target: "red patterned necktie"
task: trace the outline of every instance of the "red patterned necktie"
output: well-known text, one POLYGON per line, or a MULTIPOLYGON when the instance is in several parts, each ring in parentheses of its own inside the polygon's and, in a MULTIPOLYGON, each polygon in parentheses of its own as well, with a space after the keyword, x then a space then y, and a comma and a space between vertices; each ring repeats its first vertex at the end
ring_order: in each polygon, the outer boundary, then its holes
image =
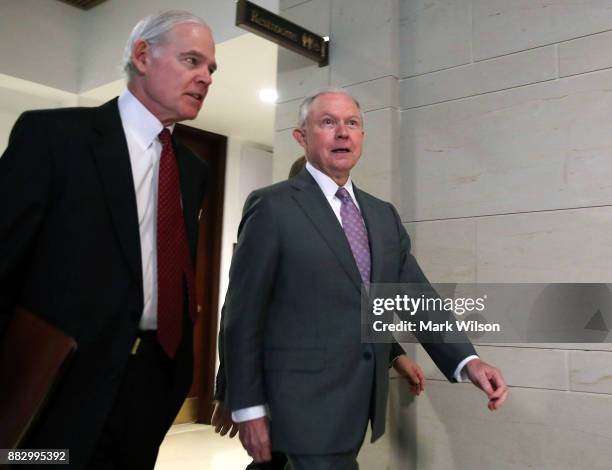
POLYGON ((370 281, 371 259, 368 236, 366 228, 362 217, 359 211, 346 188, 341 187, 337 190, 336 195, 341 200, 341 207, 340 211, 343 229, 345 233, 364 285, 369 286, 370 281))
POLYGON ((157 318, 158 326, 158 339, 163 349, 170 357, 174 357, 181 339, 183 310, 184 284, 187 288, 190 318, 195 319, 194 274, 189 250, 182 208, 178 167, 172 146, 171 134, 165 127, 159 135, 162 148, 159 171, 158 199, 157 244, 158 312, 157 318))

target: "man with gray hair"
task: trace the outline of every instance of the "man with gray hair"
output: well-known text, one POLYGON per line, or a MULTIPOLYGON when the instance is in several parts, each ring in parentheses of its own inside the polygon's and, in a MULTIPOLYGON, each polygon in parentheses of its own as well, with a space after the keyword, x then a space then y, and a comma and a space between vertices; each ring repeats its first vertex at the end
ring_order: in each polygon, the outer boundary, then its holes
MULTIPOLYGON (((344 89, 327 88, 307 96, 300 107, 299 124, 292 135, 304 149, 307 165, 296 177, 253 192, 246 201, 230 273, 230 280, 225 304, 224 341, 228 404, 246 450, 257 462, 271 459, 271 449, 287 454, 292 470, 353 470, 358 468, 357 456, 366 431, 367 422, 371 420, 373 441, 384 433, 390 363, 402 375, 410 379, 410 362, 398 344, 367 344, 361 342, 361 288, 372 283, 406 283, 429 284, 410 251, 410 240, 393 206, 357 188, 349 175, 361 156, 364 133, 362 112, 356 100, 344 89)), ((507 397, 507 388, 499 370, 480 360, 466 337, 454 337, 454 343, 440 341, 422 344, 449 381, 470 380, 487 394, 489 410, 498 409, 507 397)))
POLYGON ((7 323, 17 306, 30 310, 78 341, 78 350, 23 446, 28 448, 69 449, 70 468, 153 469, 160 444, 190 389, 193 368, 192 323, 195 315, 194 266, 199 212, 207 184, 206 164, 172 138, 174 123, 197 117, 216 69, 214 40, 205 21, 185 11, 168 11, 145 18, 135 26, 127 44, 123 60, 128 89, 119 97, 99 107, 33 111, 25 112, 16 122, 0 165, 0 319, 7 323))

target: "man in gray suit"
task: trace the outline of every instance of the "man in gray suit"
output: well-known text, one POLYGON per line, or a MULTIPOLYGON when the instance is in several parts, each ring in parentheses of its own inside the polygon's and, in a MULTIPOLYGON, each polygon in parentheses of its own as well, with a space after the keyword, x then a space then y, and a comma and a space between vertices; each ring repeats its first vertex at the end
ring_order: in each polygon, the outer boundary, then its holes
MULTIPOLYGON (((370 419, 373 442, 384 433, 389 364, 404 374, 406 357, 398 344, 365 344, 361 342, 361 285, 372 283, 428 283, 410 251, 410 241, 393 206, 358 189, 351 181, 350 172, 361 156, 363 136, 363 118, 358 102, 344 90, 329 88, 306 97, 300 107, 300 123, 292 134, 304 149, 308 164, 297 177, 253 192, 246 201, 230 275, 230 282, 225 304, 225 355, 229 405, 234 421, 239 423, 241 440, 248 453, 257 461, 269 460, 271 449, 285 452, 294 470, 358 469, 356 458, 370 419)), ((436 364, 449 380, 454 381, 467 377, 488 395, 490 410, 498 409, 507 397, 507 389, 499 370, 481 361, 467 339, 462 343, 429 343, 423 345, 436 364)))

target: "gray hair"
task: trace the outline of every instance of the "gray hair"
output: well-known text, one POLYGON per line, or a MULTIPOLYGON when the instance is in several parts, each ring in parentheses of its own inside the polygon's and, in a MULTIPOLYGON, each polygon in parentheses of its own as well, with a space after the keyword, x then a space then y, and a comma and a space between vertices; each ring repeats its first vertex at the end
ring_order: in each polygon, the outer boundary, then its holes
POLYGON ((299 107, 298 116, 298 128, 302 128, 304 127, 313 102, 317 98, 322 95, 329 94, 341 94, 350 98, 355 104, 359 110, 361 119, 363 123, 363 113, 359 103, 353 95, 345 89, 336 87, 323 87, 311 93, 305 97, 299 107))
POLYGON ((127 41, 124 51, 122 61, 122 67, 125 73, 128 78, 136 74, 136 69, 131 58, 134 46, 138 40, 143 40, 153 47, 163 44, 172 28, 177 25, 187 23, 199 24, 210 29, 203 19, 186 11, 178 10, 170 10, 161 12, 157 14, 148 16, 139 21, 133 29, 127 41))

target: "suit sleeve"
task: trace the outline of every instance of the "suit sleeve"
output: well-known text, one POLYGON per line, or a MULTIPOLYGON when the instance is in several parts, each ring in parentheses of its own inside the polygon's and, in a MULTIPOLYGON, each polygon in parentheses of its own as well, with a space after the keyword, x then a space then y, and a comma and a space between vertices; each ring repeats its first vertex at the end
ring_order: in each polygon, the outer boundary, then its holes
POLYGON ((270 207, 270 202, 261 192, 255 192, 247 198, 238 234, 238 243, 232 260, 228 290, 225 303, 224 334, 224 355, 229 407, 233 411, 266 403, 263 380, 263 334, 269 299, 273 289, 279 254, 279 244, 278 227, 270 207))
POLYGON ((51 196, 52 168, 50 150, 48 124, 43 124, 40 114, 24 113, 19 118, 13 128, 9 138, 8 147, 0 159, 0 335, 2 334, 17 303, 29 257, 38 232, 44 219, 51 196))
MULTIPOLYGON (((449 381, 456 382, 454 374, 458 365, 468 356, 476 355, 476 351, 465 334, 460 332, 454 332, 451 339, 446 332, 444 337, 441 333, 429 333, 425 336, 417 334, 417 338, 436 365, 449 381)), ((402 224, 395 208, 391 206, 400 236, 401 256, 401 264, 400 283, 413 283, 421 285, 422 293, 426 298, 438 298, 439 296, 426 277, 411 252, 410 238, 402 224)), ((453 320, 448 312, 442 311, 420 312, 416 315, 427 315, 427 319, 442 323, 446 320, 453 320)))
POLYGON ((405 352, 399 343, 395 342, 394 341, 391 345, 390 351, 389 362, 389 366, 391 366, 394 360, 398 357, 403 354, 405 354, 405 352))

